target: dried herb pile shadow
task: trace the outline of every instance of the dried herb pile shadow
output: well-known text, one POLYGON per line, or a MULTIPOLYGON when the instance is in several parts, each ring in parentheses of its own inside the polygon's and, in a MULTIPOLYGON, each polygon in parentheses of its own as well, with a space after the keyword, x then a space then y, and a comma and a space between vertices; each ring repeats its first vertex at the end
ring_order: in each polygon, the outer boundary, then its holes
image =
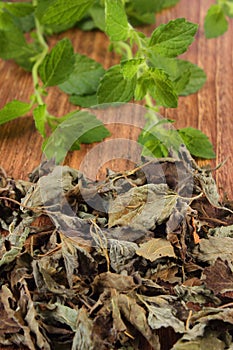
POLYGON ((233 349, 233 215, 229 204, 220 205, 215 183, 209 170, 199 168, 184 152, 180 159, 168 158, 150 160, 132 171, 118 174, 109 172, 104 182, 90 182, 78 171, 65 166, 56 168, 38 179, 37 172, 32 174, 29 182, 9 179, 2 169, 0 180, 0 222, 1 228, 0 259, 0 345, 23 345, 31 349, 65 349, 92 350, 119 349, 123 350, 140 349, 160 349, 163 340, 158 334, 164 329, 177 335, 176 343, 170 345, 173 350, 192 349, 233 349), (56 173, 62 170, 63 197, 59 198, 57 192, 56 173), (52 183, 51 190, 42 201, 40 191, 43 181, 52 183), (67 215, 64 209, 68 202, 76 215, 67 215), (38 223, 37 216, 43 216, 38 223))

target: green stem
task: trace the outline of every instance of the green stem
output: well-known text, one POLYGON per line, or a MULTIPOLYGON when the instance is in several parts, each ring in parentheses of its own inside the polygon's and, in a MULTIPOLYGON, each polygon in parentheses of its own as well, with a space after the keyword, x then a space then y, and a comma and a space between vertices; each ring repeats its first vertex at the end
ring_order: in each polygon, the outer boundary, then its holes
MULTIPOLYGON (((43 28, 37 18, 35 18, 35 24, 37 37, 40 44, 42 48, 42 52, 37 56, 35 64, 33 66, 32 70, 33 86, 34 84, 35 98, 36 102, 40 105, 44 104, 44 102, 41 95, 39 81, 39 77, 38 70, 45 57, 48 52, 48 46, 43 36, 43 28)), ((36 8, 37 4, 37 0, 33 0, 33 4, 36 8)))
POLYGON ((120 48, 120 50, 124 51, 126 53, 127 59, 131 59, 133 58, 133 54, 130 46, 126 43, 122 41, 120 41, 115 44, 116 46, 116 48, 120 48))

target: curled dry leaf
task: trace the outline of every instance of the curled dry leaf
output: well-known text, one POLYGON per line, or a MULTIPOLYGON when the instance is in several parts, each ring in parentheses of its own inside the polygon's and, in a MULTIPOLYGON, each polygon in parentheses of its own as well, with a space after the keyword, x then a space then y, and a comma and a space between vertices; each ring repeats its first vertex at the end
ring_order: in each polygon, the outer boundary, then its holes
POLYGON ((153 262, 154 261, 161 258, 166 257, 171 257, 176 258, 176 256, 174 252, 174 250, 170 242, 165 239, 159 238, 154 238, 145 243, 141 244, 139 248, 136 250, 136 254, 140 256, 153 262))

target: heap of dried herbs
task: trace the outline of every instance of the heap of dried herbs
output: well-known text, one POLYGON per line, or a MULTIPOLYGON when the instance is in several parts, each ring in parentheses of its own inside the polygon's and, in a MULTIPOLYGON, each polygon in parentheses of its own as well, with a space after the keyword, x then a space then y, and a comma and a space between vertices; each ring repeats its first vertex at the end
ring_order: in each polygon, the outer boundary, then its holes
POLYGON ((233 214, 229 204, 220 205, 216 187, 210 170, 199 168, 184 152, 180 159, 173 157, 146 161, 132 171, 121 173, 108 172, 104 182, 90 182, 80 172, 66 166, 50 169, 42 167, 44 174, 39 179, 37 170, 32 174, 29 182, 9 179, 2 169, 0 180, 0 220, 1 230, 0 253, 0 281, 1 285, 0 298, 1 317, 0 322, 0 344, 5 345, 23 345, 31 349, 54 349, 103 350, 160 349, 163 342, 161 330, 173 335, 174 343, 169 347, 175 350, 190 349, 233 349, 233 214), (46 184, 50 184, 50 191, 41 191, 46 184), (58 193, 58 182, 62 184, 62 195, 58 193))

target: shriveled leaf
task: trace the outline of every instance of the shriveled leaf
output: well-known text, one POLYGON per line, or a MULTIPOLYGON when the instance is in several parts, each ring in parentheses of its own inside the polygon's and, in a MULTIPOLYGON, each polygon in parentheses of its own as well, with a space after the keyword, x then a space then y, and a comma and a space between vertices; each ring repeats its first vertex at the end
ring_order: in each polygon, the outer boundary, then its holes
POLYGON ((171 306, 167 305, 167 307, 160 307, 152 305, 148 305, 147 307, 149 312, 148 318, 148 322, 149 326, 153 329, 159 329, 162 327, 166 328, 171 327, 173 328, 176 333, 184 333, 185 331, 185 327, 184 322, 182 322, 179 318, 175 316, 176 310, 171 306))
POLYGON ((60 84, 66 80, 69 76, 73 69, 75 58, 74 59, 73 47, 70 41, 66 38, 59 41, 53 48, 50 53, 46 56, 41 65, 39 69, 40 76, 45 86, 52 86, 60 84))
POLYGON ((175 57, 185 52, 190 44, 193 42, 195 34, 197 30, 198 25, 187 21, 183 18, 179 18, 171 21, 166 24, 162 24, 158 27, 155 30, 152 34, 149 42, 149 46, 153 52, 159 55, 167 57, 175 57))
POLYGON ((129 27, 127 18, 124 7, 124 4, 122 0, 105 0, 105 31, 112 41, 126 40, 128 38, 129 34, 129 27))
POLYGON ((172 350, 200 350, 204 349, 219 350, 224 350, 225 348, 225 344, 222 340, 218 339, 218 334, 214 335, 210 334, 206 334, 203 338, 198 338, 194 340, 186 341, 179 340, 173 347, 172 350))
POLYGON ((109 214, 109 221, 108 223, 109 227, 117 225, 130 225, 133 227, 150 229, 154 228, 156 224, 161 224, 169 217, 176 203, 177 197, 178 195, 168 189, 167 185, 163 184, 156 185, 152 184, 132 188, 127 192, 120 195, 110 203, 109 214))
POLYGON ((30 232, 30 229, 26 227, 23 232, 19 235, 16 233, 11 233, 10 241, 11 240, 12 240, 12 244, 11 249, 3 253, 3 254, 1 257, 0 263, 0 267, 4 265, 4 264, 8 264, 14 261, 17 256, 21 253, 21 250, 30 232))
POLYGON ((66 270, 67 277, 70 288, 72 288, 73 284, 73 275, 75 271, 75 269, 77 269, 79 265, 78 261, 78 257, 76 249, 71 240, 67 239, 64 235, 61 235, 62 245, 62 253, 66 270))
POLYGON ((102 273, 95 277, 94 282, 93 284, 98 291, 102 291, 107 288, 115 288, 117 291, 121 292, 125 292, 133 290, 136 286, 135 281, 134 283, 133 277, 129 276, 125 276, 114 273, 108 272, 104 273, 102 273))
MULTIPOLYGON (((30 349, 32 350, 36 350, 36 348, 34 344, 31 336, 30 329, 26 323, 23 319, 21 312, 20 313, 21 310, 16 311, 13 307, 12 303, 14 303, 15 299, 12 293, 9 288, 5 285, 3 285, 1 289, 0 296, 0 301, 4 306, 5 311, 8 317, 11 321, 15 321, 16 324, 20 327, 21 331, 23 334, 22 341, 21 345, 25 345, 26 346, 30 349)), ((49 350, 49 347, 46 346, 44 349, 49 350)))
POLYGON ((135 254, 136 250, 139 246, 135 243, 126 241, 121 241, 113 239, 109 239, 108 241, 110 246, 109 252, 109 256, 111 267, 118 273, 124 268, 125 264, 131 260, 135 254))
POLYGON ((79 312, 77 321, 76 326, 77 329, 74 336, 71 350, 94 350, 96 349, 95 344, 94 344, 92 335, 93 331, 93 326, 92 322, 88 317, 87 312, 83 307, 79 312))
POLYGON ((213 236, 221 238, 228 237, 233 238, 233 225, 228 225, 230 226, 221 226, 211 229, 209 229, 209 233, 212 237, 213 236))
POLYGON ((217 258, 217 259, 214 264, 214 265, 205 268, 203 272, 203 278, 202 278, 206 286, 210 289, 216 294, 220 293, 224 293, 229 291, 233 292, 233 274, 227 262, 223 262, 221 258, 217 258))
POLYGON ((160 349, 160 345, 158 336, 153 333, 150 328, 147 322, 145 309, 140 306, 139 306, 134 298, 131 298, 126 295, 122 294, 120 294, 118 298, 118 302, 119 308, 122 313, 127 320, 145 337, 151 346, 153 350, 158 350, 160 349))
POLYGON ((153 262, 154 261, 163 257, 176 257, 174 250, 170 242, 165 239, 159 238, 153 238, 147 242, 140 245, 139 249, 136 250, 136 254, 140 256, 153 262))
POLYGON ((37 307, 39 314, 46 322, 51 323, 58 322, 67 326, 71 328, 73 330, 71 331, 76 331, 77 327, 77 323, 79 311, 74 308, 69 307, 62 304, 58 302, 54 303, 51 303, 43 305, 43 307, 40 307, 40 303, 37 303, 37 307))
POLYGON ((26 114, 30 109, 31 108, 30 104, 22 102, 23 101, 13 100, 5 105, 0 111, 0 125, 15 119, 26 114))
POLYGON ((233 241, 231 238, 227 237, 223 238, 215 237, 209 237, 209 239, 201 239, 199 246, 195 250, 195 254, 197 254, 198 259, 202 261, 207 262, 210 264, 214 264, 216 260, 220 257, 224 262, 226 260, 231 266, 233 259, 233 241))

